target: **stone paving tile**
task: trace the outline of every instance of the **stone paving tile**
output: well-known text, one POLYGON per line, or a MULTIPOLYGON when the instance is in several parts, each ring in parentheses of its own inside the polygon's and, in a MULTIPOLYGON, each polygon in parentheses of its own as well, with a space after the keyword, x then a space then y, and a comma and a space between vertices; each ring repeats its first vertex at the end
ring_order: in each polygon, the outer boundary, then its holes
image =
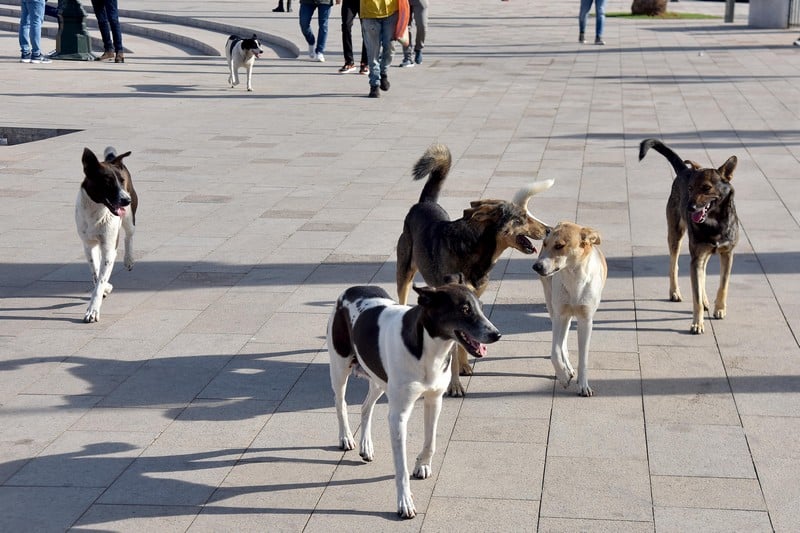
POLYGON ((540 516, 544 518, 573 518, 644 522, 652 520, 649 474, 646 461, 609 458, 548 457, 543 486, 540 516))
POLYGON ((21 531, 31 529, 45 531, 66 530, 75 522, 102 492, 101 488, 73 487, 22 487, 2 486, 0 490, 0 528, 9 531, 21 531))
POLYGON ((532 532, 536 530, 538 511, 538 501, 515 499, 505 499, 493 498, 488 500, 468 497, 461 498, 449 497, 442 498, 434 496, 425 515, 421 531, 427 533, 452 531, 454 524, 458 524, 458 530, 466 532, 480 532, 494 530, 500 523, 506 524, 515 531, 524 532, 532 532))
POLYGON ((689 530, 709 532, 721 532, 733 530, 755 532, 768 532, 773 531, 768 514, 762 511, 726 510, 710 509, 663 508, 657 507, 655 511, 655 525, 658 532, 681 532, 689 530))
POLYGON ((114 505, 94 504, 86 511, 75 524, 72 529, 79 531, 95 531, 99 529, 133 533, 144 529, 148 531, 186 531, 199 511, 201 507, 175 506, 114 505))
POLYGON ((542 533, 556 533, 578 531, 588 531, 600 533, 645 533, 654 531, 654 525, 652 521, 625 521, 603 520, 579 519, 553 518, 542 517, 539 521, 539 526, 538 531, 542 533))
POLYGON ((654 506, 662 508, 694 508, 717 509, 750 510, 767 511, 758 480, 752 479, 664 476, 651 476, 651 481, 654 506))

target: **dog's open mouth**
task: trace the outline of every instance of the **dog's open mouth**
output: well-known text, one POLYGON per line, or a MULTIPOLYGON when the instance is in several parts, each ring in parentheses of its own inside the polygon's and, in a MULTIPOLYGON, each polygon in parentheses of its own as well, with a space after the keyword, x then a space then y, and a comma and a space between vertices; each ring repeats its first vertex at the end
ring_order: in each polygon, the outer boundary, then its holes
POLYGON ((126 213, 126 207, 119 204, 115 204, 107 203, 106 205, 109 210, 116 216, 123 217, 126 213))
POLYGON ((485 356, 487 353, 487 348, 485 344, 481 343, 462 330, 456 330, 455 333, 460 344, 473 356, 479 358, 485 356))
POLYGON ((691 218, 694 223, 699 224, 705 221, 709 209, 712 203, 708 203, 701 208, 695 210, 691 212, 691 218))
POLYGON ((518 235, 516 238, 517 247, 516 248, 523 253, 528 254, 532 254, 536 252, 536 248, 526 236, 522 235, 518 235))

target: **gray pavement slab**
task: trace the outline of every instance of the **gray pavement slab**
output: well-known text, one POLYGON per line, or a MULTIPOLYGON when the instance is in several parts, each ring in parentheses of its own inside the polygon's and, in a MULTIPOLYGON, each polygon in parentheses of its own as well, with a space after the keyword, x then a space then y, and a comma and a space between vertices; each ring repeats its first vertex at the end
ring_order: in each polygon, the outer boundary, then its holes
MULTIPOLYGON (((136 1, 124 5, 127 28, 125 64, 59 61, 46 65, 20 65, 13 17, 0 16, 0 134, 13 142, 0 148, 0 519, 1 531, 632 531, 795 531, 800 520, 800 432, 799 261, 800 48, 791 46, 798 30, 748 28, 749 4, 736 3, 734 23, 723 23, 724 2, 670 1, 669 10, 718 16, 701 20, 606 19, 605 46, 577 43, 577 4, 545 1, 433 2, 423 63, 412 69, 390 68, 391 90, 369 100, 366 76, 336 73, 341 61, 339 8, 333 8, 325 64, 309 61, 295 13, 273 13, 264 1, 136 1), (569 219, 600 230, 610 274, 596 319, 588 372, 596 396, 586 399, 556 384, 550 359, 550 324, 531 256, 508 250, 499 259, 482 301, 504 336, 463 380, 466 398, 445 398, 431 479, 411 481, 419 514, 413 521, 398 520, 385 399, 377 404, 374 424, 375 462, 338 449, 325 334, 331 304, 347 285, 374 283, 395 294, 395 248, 403 218, 422 188, 410 178, 412 165, 433 141, 449 145, 454 161, 439 202, 455 218, 475 198, 509 198, 526 182, 553 178, 556 185, 530 201, 533 214, 550 223, 569 219), (708 319, 705 335, 692 335, 688 246, 679 259, 683 302, 667 302, 668 258, 664 210, 673 170, 658 153, 638 162, 638 143, 645 137, 661 137, 685 158, 716 167, 733 154, 740 160, 733 181, 741 227, 725 320, 708 319), (91 279, 72 220, 84 146, 100 153, 108 145, 133 152, 128 161, 139 196, 134 270, 117 265, 98 324, 82 323, 91 279), (253 30, 270 41, 270 49, 255 67, 252 93, 228 87, 225 60, 157 39, 156 29, 221 50, 228 33, 253 30), (35 128, 63 134, 34 142, 13 144, 15 128, 35 128)), ((367 384, 352 378, 347 396, 351 426, 360 437, 359 407, 367 384)), ((417 404, 409 426, 409 462, 422 446, 422 407, 417 404)), ((717 291, 719 262, 711 258, 707 292, 717 291)), ((607 13, 629 11, 629 0, 608 0, 607 13)), ((567 341, 575 365, 578 339, 572 330, 567 341)), ((55 50, 51 20, 42 47, 55 50)))

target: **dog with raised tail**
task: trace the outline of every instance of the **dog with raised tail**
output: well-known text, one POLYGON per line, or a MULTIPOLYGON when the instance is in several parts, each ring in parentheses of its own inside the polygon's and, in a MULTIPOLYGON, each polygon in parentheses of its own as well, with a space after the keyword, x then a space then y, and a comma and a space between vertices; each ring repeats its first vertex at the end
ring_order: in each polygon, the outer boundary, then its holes
POLYGON ((122 160, 130 155, 130 151, 118 155, 114 147, 106 147, 104 154, 104 160, 100 161, 89 148, 85 148, 82 157, 84 176, 76 202, 75 216, 77 231, 83 244, 85 255, 90 265, 94 284, 89 304, 83 322, 95 322, 99 320, 102 301, 114 288, 109 282, 116 257, 120 228, 125 230, 125 242, 124 265, 130 271, 134 266, 133 239, 138 198, 134 189, 130 173, 122 160))
POLYGON ((463 277, 451 277, 439 288, 413 287, 418 294, 417 306, 398 305, 383 288, 372 286, 357 286, 349 288, 338 298, 328 324, 327 341, 330 358, 330 374, 339 426, 338 444, 342 450, 353 450, 355 443, 348 421, 345 393, 350 373, 369 379, 369 391, 361 409, 360 456, 366 461, 373 461, 374 454, 371 432, 373 408, 384 392, 388 396, 390 434, 394 461, 397 496, 397 513, 403 518, 414 518, 416 512, 409 481, 409 473, 406 460, 407 425, 415 401, 421 396, 424 401, 424 446, 416 461, 413 476, 421 480, 430 476, 438 421, 444 393, 450 381, 450 352, 455 343, 476 356, 486 355, 486 343, 494 343, 502 336, 482 311, 480 301, 463 282, 463 277))
POLYGON ((252 74, 255 60, 259 58, 263 51, 257 37, 254 33, 251 38, 242 38, 232 34, 227 40, 225 48, 226 57, 229 69, 229 75, 228 82, 232 88, 240 83, 238 71, 242 68, 246 68, 247 82, 247 91, 253 91, 252 84, 252 74))
POLYGON ((727 310, 727 296, 735 246, 738 242, 739 224, 734 202, 734 191, 731 181, 738 161, 736 156, 731 156, 718 168, 704 168, 694 161, 682 159, 669 147, 658 139, 645 139, 640 143, 639 160, 643 159, 651 147, 667 159, 676 172, 666 209, 670 260, 669 277, 669 296, 671 301, 682 301, 678 283, 678 259, 684 235, 688 234, 693 311, 690 333, 699 334, 704 333, 704 312, 709 306, 706 290, 706 267, 711 256, 718 253, 720 258, 720 282, 716 296, 713 317, 717 319, 725 318, 727 310))
POLYGON ((601 241, 599 233, 594 229, 567 222, 561 222, 547 234, 542 244, 542 250, 532 268, 540 275, 544 291, 547 309, 550 315, 552 326, 552 337, 551 360, 558 380, 565 389, 576 374, 569 360, 567 345, 567 336, 573 318, 577 319, 579 360, 578 377, 579 394, 586 397, 594 395, 588 381, 588 356, 594 316, 600 304, 602 291, 607 277, 607 263, 604 255, 598 246, 601 241))
MULTIPOLYGON (((555 181, 548 180, 531 183, 518 190, 512 201, 486 199, 473 201, 460 219, 453 220, 437 201, 451 166, 451 154, 446 145, 435 144, 429 147, 413 168, 413 180, 421 180, 427 178, 418 202, 411 207, 405 218, 402 233, 398 240, 396 281, 399 302, 405 305, 415 273, 419 272, 427 284, 434 287, 443 285, 447 276, 461 273, 480 299, 489 282, 489 273, 503 252, 511 247, 525 254, 532 254, 537 250, 531 241, 541 239, 545 236, 547 225, 532 215, 528 205, 532 196, 550 188, 555 181)), ((472 373, 466 351, 459 349, 454 359, 448 396, 463 396, 465 391, 458 375, 472 373)))

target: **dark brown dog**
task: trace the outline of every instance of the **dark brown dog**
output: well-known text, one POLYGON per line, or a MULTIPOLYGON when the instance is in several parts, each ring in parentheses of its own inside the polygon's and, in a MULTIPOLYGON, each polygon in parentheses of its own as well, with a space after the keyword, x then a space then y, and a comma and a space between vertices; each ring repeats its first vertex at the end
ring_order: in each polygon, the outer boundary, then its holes
POLYGON ((640 143, 639 160, 643 159, 649 149, 653 148, 668 160, 676 172, 666 210, 668 229, 668 242, 670 257, 670 301, 682 301, 678 285, 678 258, 683 238, 688 231, 691 262, 691 279, 693 303, 693 318, 690 330, 696 334, 704 333, 704 310, 709 308, 706 292, 706 268, 711 255, 720 253, 720 284, 716 297, 713 317, 719 319, 725 318, 728 287, 733 260, 733 251, 738 241, 739 225, 734 202, 734 190, 730 182, 738 160, 732 155, 719 169, 703 168, 693 161, 682 160, 674 151, 657 139, 646 139, 640 143))
MULTIPOLYGON (((533 183, 517 191, 512 203, 501 200, 480 200, 471 202, 471 207, 463 212, 462 218, 451 221, 446 211, 437 203, 440 192, 451 165, 451 154, 446 146, 437 144, 430 147, 414 166, 413 176, 416 181, 429 176, 417 204, 412 206, 404 221, 404 227, 397 246, 397 287, 399 303, 406 304, 414 275, 419 272, 429 286, 438 287, 444 285, 447 275, 460 273, 480 298, 488 283, 490 271, 502 253, 509 248, 514 248, 525 254, 533 254, 536 250, 529 239, 543 239, 548 226, 531 215, 527 208, 528 201, 535 194, 551 187, 554 180, 533 183)), ((453 357, 451 381, 448 394, 452 396, 463 396, 464 390, 459 378, 460 373, 471 374, 466 352, 459 348, 457 357, 453 357)))

